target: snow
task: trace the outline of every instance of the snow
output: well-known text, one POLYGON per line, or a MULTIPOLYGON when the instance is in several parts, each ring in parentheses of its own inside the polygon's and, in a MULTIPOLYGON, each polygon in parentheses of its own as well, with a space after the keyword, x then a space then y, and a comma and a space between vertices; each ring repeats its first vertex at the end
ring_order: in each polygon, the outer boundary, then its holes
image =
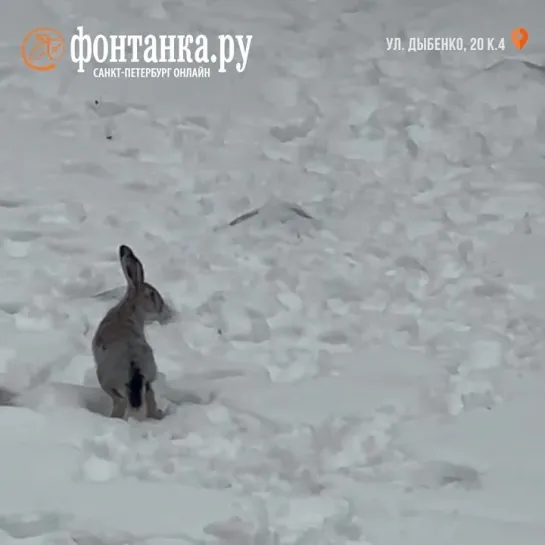
POLYGON ((545 540, 545 438, 541 425, 545 410, 545 192, 545 38, 541 30, 545 9, 543 1, 315 0, 306 2, 134 0, 124 1, 5 0, 0 51, 2 185, 0 195, 0 545, 494 545, 542 545, 545 540), (253 34, 247 68, 206 79, 97 79, 67 63, 48 73, 33 73, 20 60, 20 43, 30 28, 48 25, 70 35, 79 24, 89 33, 253 34), (116 247, 128 243, 143 261, 147 277, 178 310, 175 323, 147 328, 161 370, 156 391, 168 416, 160 422, 114 421, 108 417, 109 401, 96 382, 89 340, 103 314, 124 292, 116 247), (506 37, 504 52, 386 52, 386 39, 397 36, 406 44, 411 36, 506 37), (508 39, 514 26, 525 26, 531 39, 520 53, 508 39))

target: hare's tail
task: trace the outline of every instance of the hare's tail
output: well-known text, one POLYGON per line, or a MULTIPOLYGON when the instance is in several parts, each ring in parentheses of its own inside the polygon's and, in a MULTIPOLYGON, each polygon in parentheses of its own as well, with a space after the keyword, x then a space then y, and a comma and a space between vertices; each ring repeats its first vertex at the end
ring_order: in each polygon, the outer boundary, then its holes
POLYGON ((140 369, 135 362, 131 362, 131 374, 128 386, 129 394, 128 399, 130 407, 137 410, 141 408, 143 404, 145 380, 142 374, 140 369))

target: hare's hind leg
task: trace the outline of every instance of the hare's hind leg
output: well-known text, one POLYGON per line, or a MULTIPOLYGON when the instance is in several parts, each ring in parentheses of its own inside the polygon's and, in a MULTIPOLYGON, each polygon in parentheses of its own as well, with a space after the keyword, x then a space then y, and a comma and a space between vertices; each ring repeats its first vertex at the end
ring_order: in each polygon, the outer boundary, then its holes
POLYGON ((156 399, 154 392, 150 383, 146 383, 146 405, 147 417, 152 419, 161 420, 164 416, 164 412, 157 407, 156 399))
POLYGON ((113 404, 111 415, 112 418, 117 418, 124 419, 126 415, 127 403, 125 399, 115 390, 112 390, 108 392, 112 400, 113 404))

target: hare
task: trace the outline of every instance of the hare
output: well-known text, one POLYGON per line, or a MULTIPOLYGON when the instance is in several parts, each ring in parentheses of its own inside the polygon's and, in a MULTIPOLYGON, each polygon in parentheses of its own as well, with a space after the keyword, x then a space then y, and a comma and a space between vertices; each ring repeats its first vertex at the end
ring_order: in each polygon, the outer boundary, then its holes
POLYGON ((123 298, 117 305, 110 309, 99 324, 92 341, 92 351, 95 362, 98 381, 102 389, 109 395, 113 402, 111 417, 126 419, 130 415, 140 420, 144 418, 162 419, 164 414, 157 406, 153 386, 157 373, 157 367, 152 349, 145 337, 144 326, 151 321, 167 322, 172 319, 173 313, 160 294, 153 286, 145 282, 143 265, 128 246, 122 245, 118 249, 120 263, 127 282, 127 289, 123 298))

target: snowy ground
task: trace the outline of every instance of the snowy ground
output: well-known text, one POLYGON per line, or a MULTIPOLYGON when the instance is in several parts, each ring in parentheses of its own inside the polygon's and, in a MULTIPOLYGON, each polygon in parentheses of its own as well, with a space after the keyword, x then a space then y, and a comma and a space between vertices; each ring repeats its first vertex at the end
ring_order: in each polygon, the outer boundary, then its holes
POLYGON ((4 0, 0 52, 2 186, 0 192, 0 385, 21 393, 16 406, 0 407, 0 544, 12 545, 202 545, 542 545, 545 541, 545 366, 545 67, 545 2, 413 0, 260 1, 95 0, 4 0), (20 40, 32 27, 48 25, 68 32, 80 23, 90 32, 253 33, 247 72, 204 80, 97 80, 66 65, 46 74, 33 73, 20 62, 20 40), (123 283, 115 255, 119 243, 131 244, 144 263, 148 277, 181 312, 178 323, 148 329, 162 373, 158 391, 172 413, 162 422, 117 422, 105 417, 109 407, 95 380, 89 340, 101 316, 120 294, 123 283), (387 53, 385 37, 428 36, 505 36, 504 53, 387 53), (508 36, 515 25, 527 27, 531 39, 522 54, 512 47, 508 36), (229 228, 226 223, 264 204, 263 212, 229 228), (303 218, 284 203, 297 204, 314 219, 303 218))

